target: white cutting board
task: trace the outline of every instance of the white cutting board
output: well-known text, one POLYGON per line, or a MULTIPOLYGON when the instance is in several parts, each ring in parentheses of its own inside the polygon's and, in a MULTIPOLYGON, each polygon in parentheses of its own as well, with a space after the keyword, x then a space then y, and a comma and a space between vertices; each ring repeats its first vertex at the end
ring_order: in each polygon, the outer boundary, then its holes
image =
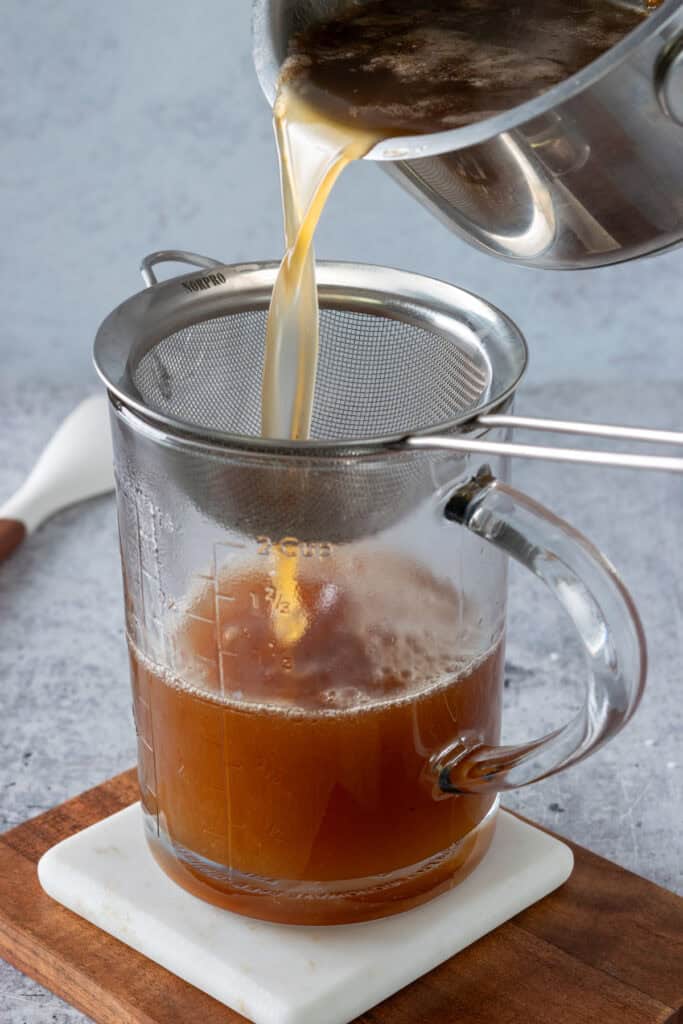
POLYGON ((455 889, 422 906, 396 916, 362 924, 327 927, 284 926, 256 921, 207 905, 172 883, 155 863, 145 844, 140 806, 135 804, 59 843, 43 856, 38 866, 40 882, 50 897, 257 1024, 345 1024, 552 891, 570 876, 574 858, 568 846, 503 811, 489 852, 471 875, 455 889))

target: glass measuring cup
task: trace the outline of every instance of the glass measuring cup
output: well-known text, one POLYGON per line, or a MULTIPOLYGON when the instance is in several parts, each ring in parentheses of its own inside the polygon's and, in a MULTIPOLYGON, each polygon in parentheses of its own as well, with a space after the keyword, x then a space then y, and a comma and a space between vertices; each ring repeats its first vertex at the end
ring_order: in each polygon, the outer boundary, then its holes
MULTIPOLYGON (((348 436, 340 448, 325 431, 313 445, 268 444, 243 432, 230 437, 207 420, 225 413, 233 383, 216 399, 214 373, 204 372, 229 351, 259 369, 243 319, 234 325, 236 295, 250 316, 258 306, 259 273, 266 305, 269 275, 253 267, 215 273, 216 282, 197 292, 198 274, 151 288, 113 313, 99 337, 98 366, 105 376, 103 346, 116 337, 127 354, 119 375, 105 374, 110 390, 126 612, 139 752, 139 775, 148 841, 157 860, 172 878, 202 898, 245 914, 292 923, 337 923, 392 914, 427 899, 464 878, 484 855, 494 831, 499 791, 539 779, 586 756, 625 724, 638 702, 645 675, 644 639, 631 599, 608 562, 571 527, 508 486, 508 460, 448 451, 418 449, 348 436), (549 587, 578 629, 590 666, 585 705, 570 723, 541 739, 515 747, 499 747, 508 556, 524 564, 549 587), (213 288, 211 315, 193 297, 213 288), (134 339, 123 327, 134 323, 141 334, 134 339), (182 328, 168 315, 179 306, 182 328)), ((500 366, 498 346, 524 345, 514 325, 479 300, 472 306, 453 288, 453 324, 487 316, 487 329, 475 332, 489 366, 500 366)), ((419 319, 418 277, 395 274, 395 302, 382 310, 410 347, 419 319), (397 303, 411 279, 407 311, 397 303)), ((337 315, 352 302, 322 276, 321 307, 337 315)), ((508 410, 516 376, 484 385, 508 410)), ((364 352, 380 343, 375 321, 360 335, 364 352)), ((378 297, 362 273, 370 316, 377 317, 378 297)), ((385 377, 383 385, 410 405, 410 395, 385 377)), ((474 349, 462 374, 474 381, 474 349)), ((247 368, 240 377, 247 400, 251 398, 247 368)), ((476 436, 502 439, 501 430, 484 430, 476 436)))

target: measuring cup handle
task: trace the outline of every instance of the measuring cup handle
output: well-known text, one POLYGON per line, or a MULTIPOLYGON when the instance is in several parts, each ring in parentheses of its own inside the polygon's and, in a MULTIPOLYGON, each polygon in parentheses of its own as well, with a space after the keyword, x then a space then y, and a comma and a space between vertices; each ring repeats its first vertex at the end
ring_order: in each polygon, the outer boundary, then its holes
POLYGON ((444 514, 514 558, 545 583, 573 622, 588 658, 588 681, 583 707, 567 724, 539 739, 515 746, 487 746, 470 737, 461 737, 434 761, 441 790, 452 793, 496 792, 525 785, 560 771, 586 757, 619 731, 634 713, 644 689, 647 660, 644 632, 632 598, 609 561, 580 533, 538 503, 496 480, 487 467, 449 499, 444 514))

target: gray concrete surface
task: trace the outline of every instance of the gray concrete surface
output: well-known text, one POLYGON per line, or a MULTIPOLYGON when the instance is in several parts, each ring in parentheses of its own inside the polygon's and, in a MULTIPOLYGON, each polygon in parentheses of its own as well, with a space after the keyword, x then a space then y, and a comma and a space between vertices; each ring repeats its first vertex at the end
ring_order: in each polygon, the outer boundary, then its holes
MULTIPOLYGON (((5 244, 0 249, 3 315, 0 339, 0 501, 16 487, 62 416, 95 386, 89 356, 94 329, 110 308, 140 286, 135 267, 144 252, 175 245, 234 260, 279 255, 281 242, 276 173, 268 115, 250 67, 247 0, 207 0, 195 11, 177 0, 141 5, 125 0, 113 5, 10 1, 3 10, 0 44, 0 220, 5 244)), ((450 236, 371 165, 349 169, 321 225, 319 255, 388 263, 449 279, 485 295, 517 319, 530 340, 532 360, 520 411, 667 426, 683 422, 681 336, 683 251, 641 263, 578 275, 553 275, 495 263, 450 236)), ((0 572, 0 675, 2 687, 0 738, 0 828, 8 828, 130 765, 134 757, 112 499, 103 497, 53 518, 0 572)), ((581 527, 618 563, 643 613, 651 650, 650 686, 637 716, 622 736, 583 766, 507 798, 508 804, 664 886, 681 891, 682 729, 680 660, 683 647, 683 480, 660 476, 519 464, 515 481, 581 527)), ((538 732, 565 718, 578 699, 581 671, 574 644, 537 585, 514 571, 506 698, 507 734, 511 739, 538 732)), ((12 1024, 73 1024, 86 1018, 5 965, 0 965, 0 1020, 12 1024)))

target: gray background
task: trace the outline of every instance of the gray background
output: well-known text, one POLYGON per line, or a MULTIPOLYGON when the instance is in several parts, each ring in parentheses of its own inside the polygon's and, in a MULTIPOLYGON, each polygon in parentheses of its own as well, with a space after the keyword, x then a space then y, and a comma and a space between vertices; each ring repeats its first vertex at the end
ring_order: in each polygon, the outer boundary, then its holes
MULTIPOLYGON (((96 386, 90 363, 91 339, 102 316, 140 286, 136 266, 144 252, 176 246, 231 260, 277 257, 282 250, 276 167, 268 113, 251 68, 247 0, 97 4, 77 0, 4 4, 0 37, 0 205, 3 321, 0 339, 0 502, 18 485, 61 417, 96 386)), ((481 293, 516 319, 529 339, 532 360, 518 409, 531 413, 678 426, 683 419, 681 337, 683 251, 635 264, 578 275, 535 272, 494 262, 449 235, 372 165, 358 165, 345 173, 318 234, 318 255, 387 263, 444 278, 481 293)), ((7 828, 130 765, 134 759, 112 499, 104 498, 64 512, 40 530, 0 572, 0 675, 3 695, 0 731, 0 827, 7 828)), ((507 799, 507 803, 667 887, 681 890, 681 668, 683 631, 682 478, 520 464, 515 480, 589 534, 618 563, 641 609, 651 646, 650 685, 639 714, 624 734, 585 765, 507 799)), ((575 647, 537 585, 513 572, 507 699, 509 737, 530 736, 558 722, 576 705, 581 670, 575 647)), ((85 1018, 6 966, 0 964, 0 1020, 70 1024, 85 1018)))

